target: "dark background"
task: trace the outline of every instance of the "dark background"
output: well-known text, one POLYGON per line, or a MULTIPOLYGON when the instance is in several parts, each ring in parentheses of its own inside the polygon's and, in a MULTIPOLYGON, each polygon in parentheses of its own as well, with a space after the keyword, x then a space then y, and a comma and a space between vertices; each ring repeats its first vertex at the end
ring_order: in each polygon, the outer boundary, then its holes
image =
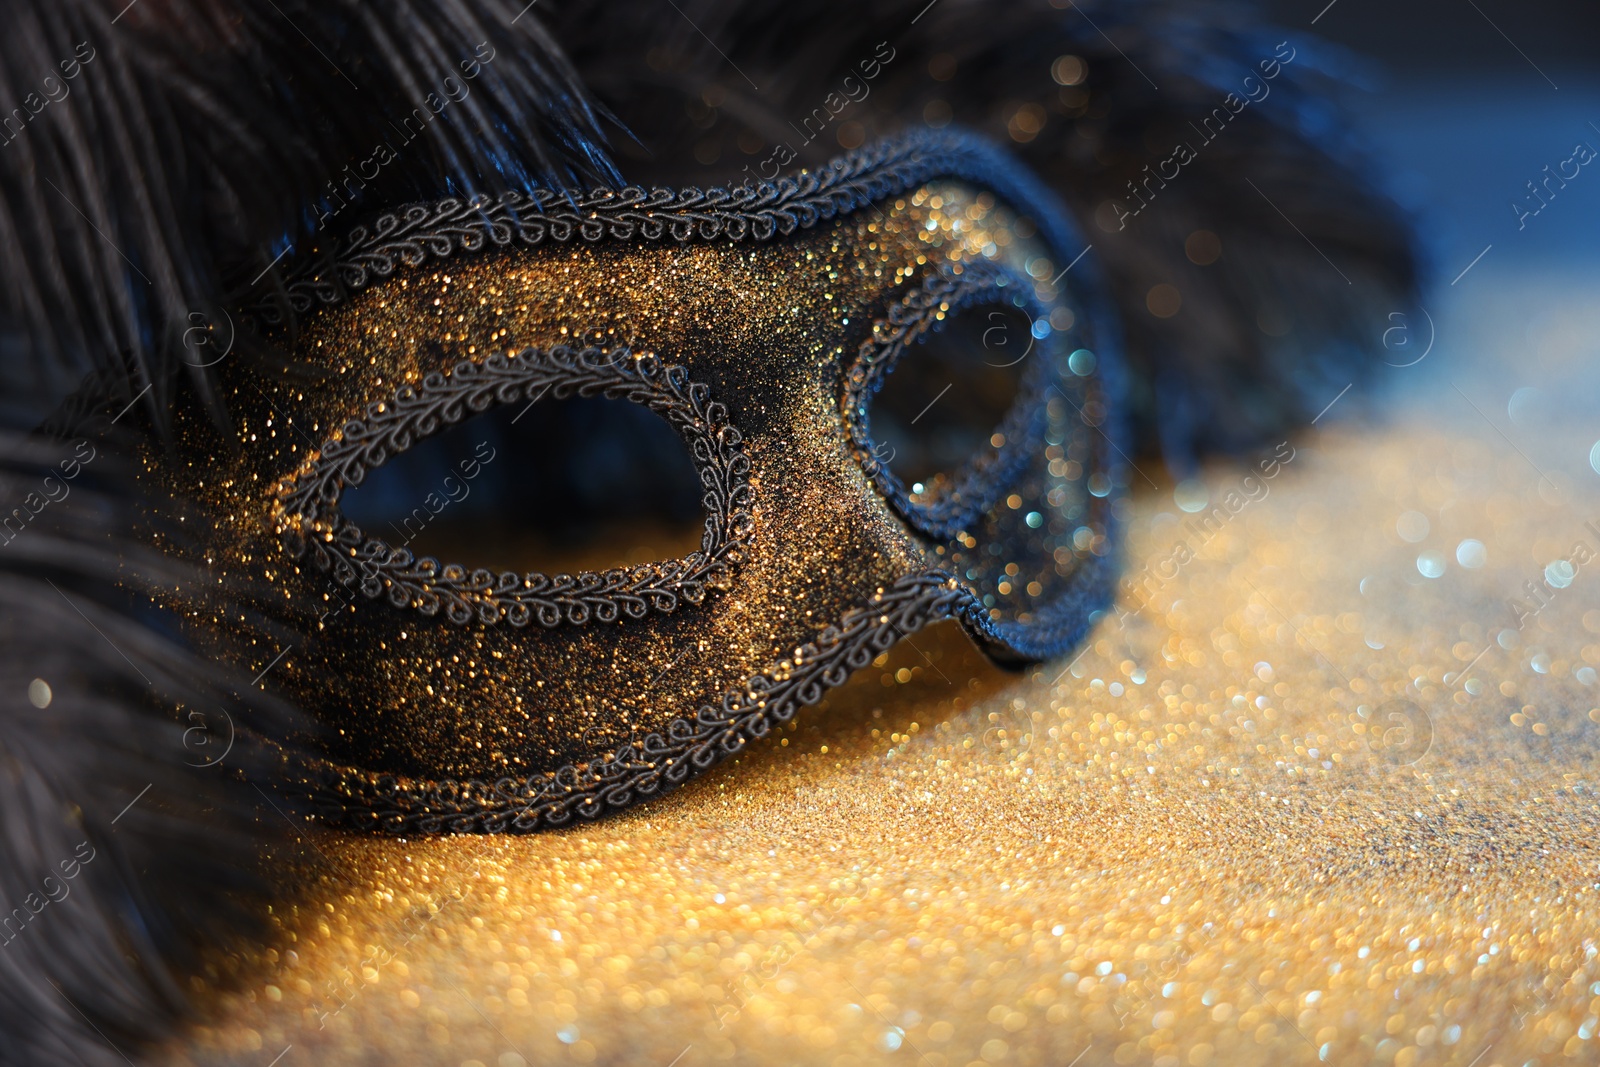
POLYGON ((1266 11, 1285 27, 1307 29, 1383 61, 1392 77, 1410 78, 1444 70, 1478 69, 1486 75, 1522 71, 1535 81, 1542 81, 1527 60, 1542 68, 1561 86, 1560 73, 1600 73, 1600 0, 1339 0, 1311 26, 1329 0, 1263 0, 1266 11), (1528 60, 1517 54, 1517 47, 1527 54, 1528 60))
POLYGON ((1345 102, 1367 142, 1372 174, 1413 216, 1434 284, 1454 297, 1486 282, 1476 274, 1452 287, 1448 284, 1485 249, 1493 246, 1480 267, 1570 271, 1575 263, 1600 263, 1600 168, 1587 168, 1546 212, 1520 226, 1511 205, 1527 196, 1527 183, 1571 154, 1578 141, 1600 148, 1600 0, 1334 0, 1260 0, 1263 16, 1286 30, 1315 35, 1364 57, 1367 76, 1345 94, 1345 102))
POLYGON ((1584 166, 1535 216, 1519 220, 1515 205, 1530 205, 1528 186, 1585 144, 1600 152, 1600 0, 1338 0, 1328 11, 1328 0, 1261 0, 1265 16, 1290 31, 1314 34, 1368 58, 1371 77, 1344 96, 1358 128, 1366 137, 1372 174, 1411 212, 1430 272, 1422 299, 1431 354, 1422 363, 1384 375, 1370 396, 1375 404, 1394 404, 1395 418, 1416 419, 1422 411, 1452 412, 1501 455, 1569 476, 1573 486, 1591 487, 1600 470, 1593 379, 1577 369, 1600 366, 1600 162, 1584 166), (1551 427, 1585 424, 1582 440, 1567 439, 1551 427), (1586 414, 1545 418, 1565 404, 1586 414))

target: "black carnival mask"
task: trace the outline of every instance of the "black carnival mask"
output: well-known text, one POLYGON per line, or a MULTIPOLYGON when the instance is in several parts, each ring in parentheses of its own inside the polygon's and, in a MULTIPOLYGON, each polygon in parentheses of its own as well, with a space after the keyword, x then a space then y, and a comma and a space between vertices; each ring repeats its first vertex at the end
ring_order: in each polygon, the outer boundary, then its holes
MULTIPOLYGON (((202 502, 217 530, 205 562, 218 582, 261 587, 287 629, 232 624, 202 596, 190 608, 221 654, 245 661, 323 721, 322 756, 297 774, 330 823, 398 831, 528 831, 654 797, 761 737, 917 628, 955 618, 995 661, 1016 664, 1060 654, 1079 640, 1112 593, 1113 506, 1126 482, 1117 447, 1116 339, 1083 242, 1044 189, 993 148, 964 135, 922 132, 879 144, 789 179, 710 190, 625 189, 442 201, 388 214, 292 269, 285 287, 247 311, 294 358, 282 366, 228 359, 215 369, 238 439, 227 442, 202 418, 181 420, 177 488, 202 502), (565 574, 508 567, 474 542, 495 520, 467 507, 472 493, 578 531, 587 508, 615 514, 672 480, 652 464, 676 449, 703 523, 683 550, 565 574), (423 528, 454 508, 479 518, 454 522, 453 554, 423 552, 423 528), (610 490, 597 473, 628 440, 643 457, 610 490), (361 517, 357 497, 410 494, 385 522, 361 517), (456 438, 457 456, 430 470, 406 462, 434 442, 456 438), (511 450, 505 434, 531 434, 537 447, 511 450), (606 409, 598 443, 583 419, 606 409), (385 466, 410 472, 379 492, 385 466)), ((149 463, 170 478, 169 456, 149 463)))

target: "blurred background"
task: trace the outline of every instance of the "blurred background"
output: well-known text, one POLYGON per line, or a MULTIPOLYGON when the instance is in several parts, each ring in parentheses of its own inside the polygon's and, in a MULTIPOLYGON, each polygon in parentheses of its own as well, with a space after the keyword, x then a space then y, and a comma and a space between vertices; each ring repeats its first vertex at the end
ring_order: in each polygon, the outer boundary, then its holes
POLYGON ((1418 73, 1473 69, 1486 72, 1526 65, 1492 26, 1491 20, 1541 67, 1593 69, 1596 61, 1595 43, 1600 33, 1600 6, 1584 0, 1334 0, 1264 0, 1263 9, 1285 25, 1306 25, 1316 18, 1314 29, 1323 36, 1418 73))
POLYGON ((1348 398, 1387 411, 1390 422, 1441 422, 1510 454, 1515 450, 1566 489, 1592 490, 1600 470, 1600 427, 1595 416, 1600 380, 1595 351, 1600 328, 1600 167, 1584 165, 1564 184, 1546 179, 1562 167, 1571 175, 1576 146, 1600 149, 1600 4, 1582 0, 1266 0, 1264 12, 1286 27, 1308 30, 1360 57, 1368 76, 1347 101, 1369 141, 1381 180, 1415 214, 1432 273, 1424 304, 1431 321, 1414 313, 1390 340, 1405 342, 1389 359, 1401 365, 1433 343, 1425 361, 1381 375, 1371 396, 1348 398))
POLYGON ((1519 228, 1509 204, 1527 194, 1526 183, 1567 158, 1578 140, 1600 145, 1600 4, 1577 0, 1265 0, 1263 11, 1285 27, 1309 30, 1370 60, 1369 92, 1352 94, 1351 104, 1378 148, 1381 167, 1396 193, 1422 217, 1424 235, 1446 285, 1486 244, 1496 245, 1478 268, 1509 261, 1526 263, 1547 257, 1594 258, 1600 180, 1586 181, 1587 171, 1560 193, 1560 202, 1519 228))

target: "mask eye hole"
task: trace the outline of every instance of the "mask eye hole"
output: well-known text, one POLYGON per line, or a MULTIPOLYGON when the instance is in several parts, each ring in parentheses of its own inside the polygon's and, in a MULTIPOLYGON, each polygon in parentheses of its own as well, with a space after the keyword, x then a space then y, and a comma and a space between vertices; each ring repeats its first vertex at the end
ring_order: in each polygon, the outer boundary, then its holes
MULTIPOLYGON (((353 419, 275 487, 271 510, 280 540, 291 557, 303 560, 368 598, 459 624, 561 625, 619 621, 700 603, 707 591, 725 586, 731 572, 746 556, 754 534, 753 494, 742 435, 729 423, 726 408, 683 369, 623 350, 558 347, 459 363, 368 405, 364 418, 353 419), (469 435, 474 416, 503 407, 529 413, 540 403, 577 398, 611 400, 645 407, 667 423, 692 456, 706 518, 699 547, 685 556, 638 565, 559 574, 444 563, 390 540, 399 530, 367 530, 343 510, 343 495, 394 458, 464 422, 469 435)), ((511 492, 524 491, 513 470, 511 492)), ((558 450, 570 457, 572 441, 558 450)))
POLYGON ((543 400, 532 407, 501 405, 471 417, 389 459, 342 495, 342 512, 364 530, 418 556, 462 561, 471 568, 553 573, 637 566, 690 554, 701 547, 706 518, 699 475, 686 443, 661 416, 644 406, 617 399, 577 396, 543 400))
POLYGON ((964 464, 993 445, 995 435, 1016 403, 1023 383, 1024 366, 1037 344, 1028 313, 1014 305, 991 303, 968 308, 937 331, 924 334, 898 362, 869 403, 872 430, 880 456, 905 487, 912 501, 936 498, 950 487, 964 464))
POLYGON ((878 489, 910 524, 931 537, 949 539, 971 527, 1000 500, 1042 446, 1048 386, 1055 352, 1048 314, 1028 281, 987 260, 964 264, 961 273, 931 273, 874 325, 872 338, 863 343, 845 384, 844 417, 858 458, 878 489))

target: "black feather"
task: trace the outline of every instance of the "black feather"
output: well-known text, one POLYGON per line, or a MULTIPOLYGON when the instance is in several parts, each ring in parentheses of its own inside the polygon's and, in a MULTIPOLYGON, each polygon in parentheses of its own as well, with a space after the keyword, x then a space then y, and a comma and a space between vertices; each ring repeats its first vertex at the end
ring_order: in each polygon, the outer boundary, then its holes
POLYGON ((1371 180, 1354 137, 1329 99, 1349 64, 1323 47, 1257 23, 1250 5, 1166 0, 899 0, 869 5, 831 0, 770 5, 738 0, 686 0, 597 26, 575 11, 553 26, 585 78, 643 142, 625 162, 633 181, 703 182, 756 173, 780 143, 792 148, 798 163, 816 165, 855 141, 926 121, 959 123, 1008 145, 1052 185, 1077 216, 1122 309, 1138 439, 1181 471, 1204 451, 1238 451, 1278 440, 1310 419, 1347 384, 1370 372, 1389 313, 1409 306, 1418 274, 1408 220, 1371 180), (1173 181, 1152 183, 1148 209, 1123 220, 1114 205, 1139 206, 1127 183, 1141 180, 1186 139, 1198 151, 1173 181), (1203 123, 1251 75, 1259 86, 1262 61, 1274 63, 1264 97, 1225 122, 1203 123), (1222 258, 1202 267, 1186 256, 1185 240, 1198 229, 1220 236, 1222 258), (1158 318, 1147 306, 1151 289, 1172 284, 1182 296, 1178 314, 1158 318), (1052 71, 1063 56, 1082 61, 1083 81, 1062 86, 1052 71), (846 76, 857 96, 826 122, 805 120, 846 94, 846 76), (894 58, 861 70, 886 44, 894 58))
POLYGON ((285 248, 314 249, 327 229, 389 202, 473 191, 617 180, 603 152, 602 118, 533 16, 499 0, 409 0, 378 6, 351 0, 283 0, 267 5, 219 0, 43 0, 10 6, 0 49, 0 240, 0 422, 26 426, 67 396, 42 437, 0 439, 0 709, 0 926, 0 1063, 121 1062, 188 1014, 185 976, 216 965, 213 949, 249 926, 242 896, 263 888, 242 875, 284 823, 276 812, 263 825, 254 806, 275 775, 249 737, 295 734, 287 714, 226 668, 192 655, 151 597, 193 579, 172 557, 141 547, 156 533, 182 555, 181 502, 134 500, 103 442, 87 470, 62 481, 86 418, 111 409, 159 436, 186 387, 222 419, 207 378, 234 293, 263 274, 285 248), (377 172, 360 173, 381 143, 394 154, 377 172), (225 735, 235 741, 223 766, 206 765, 225 735), (45 440, 67 434, 66 456, 45 440))
POLYGON ((137 509, 109 486, 122 480, 106 443, 83 438, 61 445, 3 437, 0 453, 0 771, 0 1064, 118 1063, 187 1014, 186 977, 216 969, 202 953, 251 928, 251 896, 264 897, 268 886, 254 871, 259 847, 288 828, 275 813, 262 822, 254 782, 270 780, 273 768, 249 739, 259 732, 283 735, 292 719, 248 682, 194 654, 172 636, 151 596, 195 580, 191 574, 130 540, 137 509))
POLYGON ((6 140, 0 147, 0 270, 8 282, 0 301, 0 360, 15 423, 43 397, 60 400, 90 370, 112 371, 125 398, 140 395, 152 422, 164 427, 180 371, 212 406, 203 358, 184 358, 206 327, 225 323, 229 294, 261 276, 289 245, 304 254, 316 245, 331 208, 344 226, 375 205, 460 192, 615 180, 603 148, 602 117, 531 12, 520 17, 510 0, 398 0, 378 6, 357 0, 282 0, 271 5, 225 0, 44 0, 7 7, 7 32, 0 35, 0 109, 6 140), (370 162, 381 143, 396 157, 385 166, 370 162))

